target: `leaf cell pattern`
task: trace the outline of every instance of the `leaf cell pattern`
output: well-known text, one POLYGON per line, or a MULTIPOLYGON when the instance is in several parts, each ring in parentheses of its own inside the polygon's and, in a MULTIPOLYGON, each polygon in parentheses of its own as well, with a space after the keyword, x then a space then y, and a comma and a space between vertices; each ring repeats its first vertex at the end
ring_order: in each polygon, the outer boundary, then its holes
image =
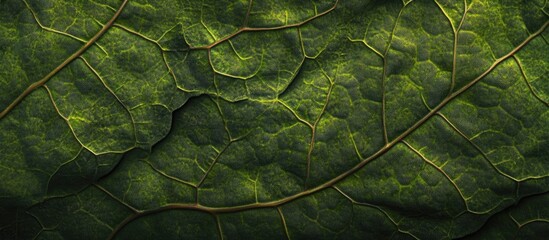
POLYGON ((70 1, 0 0, 0 47, 3 61, 0 65, 0 239, 285 239, 438 239, 535 238, 547 233, 549 221, 549 84, 548 1, 435 0, 383 1, 336 0, 284 1, 237 0, 165 1, 123 0, 70 1))

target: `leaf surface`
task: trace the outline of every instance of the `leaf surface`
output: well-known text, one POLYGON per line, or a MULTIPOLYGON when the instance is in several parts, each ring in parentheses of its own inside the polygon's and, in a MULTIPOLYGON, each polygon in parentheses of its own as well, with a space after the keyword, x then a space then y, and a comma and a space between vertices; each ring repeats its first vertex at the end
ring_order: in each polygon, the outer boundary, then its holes
POLYGON ((452 1, 446 0, 380 1, 337 0, 291 1, 62 1, 0 0, 0 47, 3 58, 0 68, 0 182, 0 238, 5 239, 188 239, 373 239, 536 238, 547 234, 549 178, 549 61, 548 48, 549 4, 545 1, 452 1))

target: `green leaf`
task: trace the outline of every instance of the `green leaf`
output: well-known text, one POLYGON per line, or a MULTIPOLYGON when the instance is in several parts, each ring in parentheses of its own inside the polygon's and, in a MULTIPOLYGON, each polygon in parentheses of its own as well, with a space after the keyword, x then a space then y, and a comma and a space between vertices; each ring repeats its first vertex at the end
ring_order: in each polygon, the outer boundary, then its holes
POLYGON ((0 0, 0 92, 0 239, 346 239, 531 239, 546 236, 549 222, 549 40, 549 4, 543 0, 522 1, 462 0, 357 1, 349 0, 275 1, 154 1, 130 0, 72 1, 0 0))

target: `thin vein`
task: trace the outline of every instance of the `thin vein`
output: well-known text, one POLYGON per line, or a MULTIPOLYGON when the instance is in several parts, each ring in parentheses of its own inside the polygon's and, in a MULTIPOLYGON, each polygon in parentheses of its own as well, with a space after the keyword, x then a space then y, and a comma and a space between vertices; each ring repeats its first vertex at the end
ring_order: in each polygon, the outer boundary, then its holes
POLYGON ((108 91, 117 101, 126 111, 130 117, 132 122, 133 133, 134 137, 134 140, 137 144, 137 130, 134 117, 130 110, 123 102, 107 84, 96 69, 92 67, 90 63, 84 58, 84 57, 80 56, 79 57, 92 72, 96 77, 108 91))
POLYGON ((295 110, 293 109, 283 101, 279 99, 276 101, 279 103, 285 108, 293 114, 296 119, 300 122, 304 124, 312 129, 313 127, 313 125, 305 120, 306 119, 301 118, 295 110))
POLYGON ((151 167, 153 171, 154 171, 163 176, 169 179, 183 184, 191 187, 196 188, 196 186, 189 182, 183 180, 179 178, 172 176, 157 168, 150 162, 148 161, 142 161, 151 167))
MULTIPOLYGON (((39 19, 38 16, 27 1, 23 0, 23 1, 33 16, 36 22, 40 27, 46 31, 47 31, 65 36, 73 39, 83 43, 86 43, 87 41, 83 39, 63 31, 62 31, 52 28, 44 26, 39 19)), ((107 53, 103 46, 96 42, 95 44, 104 52, 107 53)), ((68 28, 64 30, 66 31, 68 28)))
MULTIPOLYGON (((276 98, 278 100, 280 96, 284 95, 284 94, 290 87, 290 85, 294 84, 298 75, 301 71, 303 67, 304 63, 307 58, 308 57, 304 56, 296 69, 292 74, 292 76, 288 83, 283 85, 282 89, 277 91, 278 92, 276 98)), ((277 88, 280 88, 279 84, 278 83, 277 88)))
POLYGON ((475 148, 494 170, 504 176, 516 182, 519 182, 519 180, 502 171, 496 166, 492 163, 488 157, 480 147, 476 144, 465 134, 460 130, 445 116, 441 113, 437 111, 437 115, 443 119, 448 125, 472 146, 475 148))
POLYGON ((526 225, 533 223, 549 223, 549 220, 547 219, 538 218, 536 219, 532 219, 520 224, 519 227, 520 228, 524 227, 526 225))
POLYGON ((62 115, 53 97, 53 95, 51 91, 46 85, 42 85, 42 87, 44 87, 53 106, 58 115, 65 121, 69 128, 73 136, 78 143, 84 148, 91 152, 95 155, 99 155, 91 149, 83 144, 79 138, 77 136, 72 126, 69 121, 69 118, 66 117, 62 115))
POLYGON ((519 69, 524 80, 530 91, 534 97, 547 106, 549 106, 549 102, 548 102, 541 98, 538 94, 534 89, 529 81, 523 68, 522 64, 519 59, 515 56, 513 56, 514 61, 516 62, 519 67, 519 69))
POLYGON ((361 206, 369 207, 375 209, 379 211, 388 218, 391 223, 395 226, 398 232, 408 235, 415 239, 420 239, 407 231, 401 230, 398 223, 381 207, 370 203, 361 202, 357 201, 337 187, 338 186, 333 186, 331 187, 353 204, 361 206))
POLYGON ((266 31, 275 30, 279 30, 302 26, 303 25, 315 19, 325 15, 329 13, 335 9, 337 7, 339 0, 337 0, 333 6, 327 10, 317 15, 311 17, 299 23, 283 25, 284 26, 270 27, 262 27, 258 28, 250 27, 243 27, 239 29, 235 32, 216 41, 208 45, 204 46, 194 47, 189 45, 191 49, 210 49, 221 43, 226 41, 238 35, 243 32, 266 31))
POLYGON ((225 145, 221 151, 216 155, 213 161, 208 168, 206 172, 201 179, 197 185, 197 188, 200 188, 203 183, 212 170, 214 166, 215 166, 222 154, 226 151, 233 141, 229 141, 229 143, 225 145))
POLYGON ((65 162, 59 165, 56 169, 49 177, 47 181, 45 193, 45 196, 47 196, 50 188, 50 184, 52 179, 59 171, 62 167, 76 160, 78 157, 82 152, 84 148, 82 146, 77 153, 72 158, 65 162))
POLYGON ((39 26, 43 29, 47 31, 51 32, 65 36, 69 37, 76 40, 80 42, 86 43, 87 42, 83 39, 70 34, 62 31, 44 26, 39 19, 37 15, 30 5, 26 0, 22 0, 33 16, 34 19, 39 26))
POLYGON ((243 27, 247 27, 251 10, 253 6, 253 0, 250 0, 249 3, 245 18, 243 25, 243 27))
POLYGON ((453 186, 461 197, 465 206, 467 210, 468 211, 474 213, 474 212, 470 210, 468 203, 466 200, 467 199, 461 190, 450 176, 440 167, 426 157, 420 152, 412 146, 408 142, 403 140, 402 142, 411 150, 425 162, 427 163, 436 169, 445 176, 445 177, 453 186))
POLYGON ((447 20, 448 20, 451 26, 454 33, 456 32, 456 29, 452 21, 450 16, 449 15, 444 9, 442 5, 436 0, 434 1, 438 7, 445 16, 447 20))
MULTIPOLYGON (((330 84, 326 97, 325 102, 321 111, 317 118, 313 124, 311 130, 311 132, 312 130, 310 143, 307 155, 307 165, 306 178, 305 183, 307 184, 308 181, 310 177, 310 173, 312 153, 314 148, 316 135, 316 130, 319 122, 326 111, 328 105, 330 101, 330 99, 335 83, 335 79, 330 78, 329 76, 320 65, 317 60, 317 63, 322 72, 325 77, 329 80, 330 84)), ((335 74, 337 78, 337 73, 339 69, 339 67, 338 67, 335 74)))
POLYGON ((213 215, 216 220, 217 229, 219 234, 219 239, 223 240, 224 239, 224 235, 222 230, 221 223, 219 216, 220 215, 215 214, 213 215))
MULTIPOLYGON (((252 78, 258 74, 262 68, 263 67, 263 63, 265 52, 263 48, 261 55, 260 62, 254 72, 247 76, 239 76, 226 73, 216 69, 213 63, 211 53, 211 49, 207 49, 208 57, 208 61, 214 73, 224 76, 237 79, 246 80, 252 78)), ((241 57, 236 52, 235 50, 235 54, 239 57, 241 57)))
POLYGON ((313 57, 311 57, 307 56, 306 49, 305 51, 304 41, 302 35, 301 29, 299 26, 297 29, 298 36, 300 43, 301 51, 304 56, 304 58, 313 59, 315 58, 313 57))
POLYGON ((392 44, 393 38, 401 16, 406 5, 406 3, 400 10, 395 21, 395 23, 392 30, 388 40, 387 46, 384 52, 382 57, 383 61, 382 84, 382 104, 381 108, 382 120, 383 136, 385 144, 389 143, 387 126, 386 113, 386 91, 387 71, 387 67, 388 63, 387 60, 387 56, 392 44))
MULTIPOLYGON (((154 43, 158 45, 158 40, 155 40, 143 34, 129 28, 125 26, 120 24, 114 23, 113 26, 121 29, 127 32, 137 36, 144 39, 145 40, 154 43)), ((163 50, 161 46, 160 48, 163 50)))
POLYGON ((359 149, 357 144, 353 133, 352 132, 348 123, 346 123, 346 127, 349 134, 349 138, 351 139, 355 152, 357 155, 358 159, 364 159, 359 149))
POLYGON ((455 87, 457 63, 457 51, 459 40, 459 33, 462 27, 467 14, 469 9, 467 7, 467 2, 468 1, 464 0, 464 12, 458 26, 454 31, 454 35, 453 54, 452 68, 451 83, 448 95, 452 93, 455 87))
POLYGON ((352 42, 359 42, 363 43, 366 47, 372 51, 382 59, 386 58, 385 57, 383 54, 376 49, 370 45, 363 39, 353 39, 349 37, 348 36, 348 40, 352 42))
POLYGON ((109 191, 103 187, 98 184, 94 183, 93 186, 94 186, 99 189, 99 190, 103 192, 116 201, 120 203, 132 211, 132 212, 136 213, 141 212, 141 211, 137 209, 125 202, 120 199, 113 194, 109 191))
POLYGON ((288 240, 292 239, 290 237, 290 236, 286 221, 281 208, 279 207, 276 208, 281 219, 281 221, 283 225, 285 233, 286 236, 288 240))

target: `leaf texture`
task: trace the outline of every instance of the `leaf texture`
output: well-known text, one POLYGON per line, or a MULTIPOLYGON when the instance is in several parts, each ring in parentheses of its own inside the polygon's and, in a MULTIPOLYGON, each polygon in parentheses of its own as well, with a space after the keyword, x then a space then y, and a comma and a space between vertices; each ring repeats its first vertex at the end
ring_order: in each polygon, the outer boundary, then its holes
POLYGON ((186 1, 102 0, 96 1, 0 0, 0 111, 0 238, 5 239, 482 239, 531 239, 546 236, 549 222, 549 13, 549 1, 436 0, 382 1, 339 0, 283 1, 258 0, 186 1))

